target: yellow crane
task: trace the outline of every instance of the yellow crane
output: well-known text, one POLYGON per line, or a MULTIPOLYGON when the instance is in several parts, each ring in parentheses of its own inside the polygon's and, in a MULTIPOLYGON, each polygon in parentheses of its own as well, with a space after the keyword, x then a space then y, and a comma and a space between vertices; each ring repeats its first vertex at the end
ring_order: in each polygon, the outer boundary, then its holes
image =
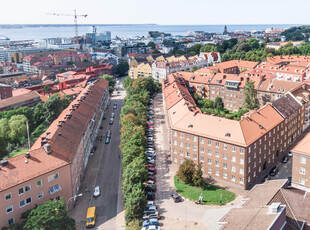
POLYGON ((52 13, 48 13, 49 15, 62 16, 71 16, 71 17, 73 16, 74 17, 75 27, 75 38, 76 44, 79 44, 78 37, 78 27, 77 18, 80 17, 85 17, 85 18, 89 15, 85 14, 87 15, 78 15, 76 12, 76 10, 74 10, 74 14, 68 14, 52 13))

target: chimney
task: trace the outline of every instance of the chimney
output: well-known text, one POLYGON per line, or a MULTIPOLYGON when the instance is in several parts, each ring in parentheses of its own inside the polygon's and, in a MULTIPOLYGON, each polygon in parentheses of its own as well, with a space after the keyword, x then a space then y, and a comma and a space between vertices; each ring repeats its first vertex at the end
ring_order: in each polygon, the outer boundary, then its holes
POLYGON ((48 144, 43 145, 43 148, 47 154, 50 154, 51 152, 51 145, 47 143, 48 144))
POLYGON ((25 158, 28 158, 29 160, 30 156, 30 152, 26 152, 25 154, 25 158))
POLYGON ((281 203, 272 203, 268 208, 268 214, 277 214, 280 208, 281 203))

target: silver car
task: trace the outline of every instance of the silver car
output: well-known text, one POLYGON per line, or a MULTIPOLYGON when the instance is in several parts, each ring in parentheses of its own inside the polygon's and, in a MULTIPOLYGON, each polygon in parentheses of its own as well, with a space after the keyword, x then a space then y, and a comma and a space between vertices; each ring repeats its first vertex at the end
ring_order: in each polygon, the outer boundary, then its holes
POLYGON ((97 185, 94 189, 94 191, 93 196, 96 197, 100 196, 100 187, 98 186, 97 185))

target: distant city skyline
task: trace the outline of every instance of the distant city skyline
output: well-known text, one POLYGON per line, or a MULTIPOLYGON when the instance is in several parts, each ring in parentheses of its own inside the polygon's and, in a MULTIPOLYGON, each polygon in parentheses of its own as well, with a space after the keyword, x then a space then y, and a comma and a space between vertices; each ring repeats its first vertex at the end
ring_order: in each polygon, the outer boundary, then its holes
POLYGON ((42 4, 42 1, 36 0, 32 0, 24 1, 18 0, 14 2, 15 7, 12 7, 12 3, 7 1, 2 4, 2 11, 0 15, 0 24, 73 24, 73 17, 58 16, 48 15, 48 13, 55 13, 72 14, 75 8, 78 14, 88 14, 87 18, 79 18, 78 23, 81 24, 148 24, 171 25, 216 25, 227 24, 231 25, 236 24, 303 24, 308 25, 310 21, 307 7, 300 7, 309 5, 308 0, 301 0, 296 4, 292 4, 292 2, 287 0, 264 0, 252 2, 244 0, 223 0, 216 2, 208 0, 194 0, 190 2, 185 0, 171 1, 158 0, 154 3, 137 0, 122 0, 112 1, 90 0, 85 5, 85 1, 79 0, 56 0, 47 4, 42 4))

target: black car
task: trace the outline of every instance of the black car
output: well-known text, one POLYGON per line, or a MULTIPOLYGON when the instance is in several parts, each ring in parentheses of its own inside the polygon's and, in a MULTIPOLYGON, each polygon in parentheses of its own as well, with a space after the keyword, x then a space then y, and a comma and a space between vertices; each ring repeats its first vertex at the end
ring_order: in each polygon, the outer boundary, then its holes
POLYGON ((177 203, 181 201, 181 197, 176 193, 172 193, 174 194, 171 194, 171 196, 175 203, 177 203))
POLYGON ((263 179, 261 181, 261 183, 267 182, 266 181, 271 179, 272 178, 268 175, 265 175, 263 179))
POLYGON ((147 185, 145 188, 145 191, 151 192, 155 192, 156 190, 156 189, 155 185, 149 185, 151 184, 147 185))
POLYGON ((146 192, 147 200, 154 200, 155 199, 155 195, 154 192, 146 192))
POLYGON ((282 158, 281 162, 283 163, 287 163, 288 161, 288 157, 286 156, 282 158))
POLYGON ((269 172, 270 177, 271 176, 275 176, 277 174, 278 170, 278 169, 275 165, 269 172))

